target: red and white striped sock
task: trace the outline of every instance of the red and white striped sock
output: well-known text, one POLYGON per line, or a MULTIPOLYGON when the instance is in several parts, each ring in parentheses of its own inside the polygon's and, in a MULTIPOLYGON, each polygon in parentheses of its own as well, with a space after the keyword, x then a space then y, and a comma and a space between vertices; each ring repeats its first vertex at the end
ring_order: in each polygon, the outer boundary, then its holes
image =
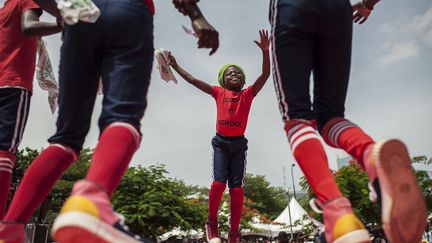
POLYGON ((16 159, 14 154, 13 154, 8 151, 0 150, 0 221, 5 216, 7 200, 8 200, 9 193, 12 174, 16 159))
POLYGON ((336 148, 340 148, 344 150, 354 158, 367 172, 372 181, 376 176, 376 172, 375 168, 368 163, 370 161, 363 159, 367 157, 365 152, 370 150, 375 141, 359 127, 355 124, 348 120, 344 118, 334 118, 325 124, 323 128, 322 133, 323 137, 327 144, 331 146, 336 148))
POLYGON ((295 158, 303 172, 316 196, 317 196, 318 200, 324 203, 329 200, 339 197, 342 195, 329 168, 326 154, 317 133, 312 125, 306 122, 298 121, 289 121, 285 127, 291 149, 295 158))
POLYGON ((77 153, 70 148, 57 144, 51 144, 38 155, 28 168, 21 182, 4 219, 6 221, 15 221, 23 223, 27 223, 31 216, 39 205, 44 200, 63 173, 77 158, 77 153))

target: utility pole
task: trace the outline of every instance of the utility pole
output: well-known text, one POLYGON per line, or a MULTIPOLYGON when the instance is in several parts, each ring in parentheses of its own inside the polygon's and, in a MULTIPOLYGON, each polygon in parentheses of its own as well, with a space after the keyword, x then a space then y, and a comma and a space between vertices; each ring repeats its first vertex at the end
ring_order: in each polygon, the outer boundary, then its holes
POLYGON ((290 223, 290 227, 291 241, 293 240, 293 236, 292 221, 290 205, 290 204, 289 187, 287 186, 286 179, 285 166, 283 166, 283 173, 284 187, 286 188, 287 194, 287 198, 288 204, 287 202, 288 207, 289 219, 290 223))
POLYGON ((291 175, 292 181, 293 191, 293 195, 296 200, 296 193, 294 180, 293 173, 293 169, 295 165, 296 164, 292 163, 291 168, 291 175))

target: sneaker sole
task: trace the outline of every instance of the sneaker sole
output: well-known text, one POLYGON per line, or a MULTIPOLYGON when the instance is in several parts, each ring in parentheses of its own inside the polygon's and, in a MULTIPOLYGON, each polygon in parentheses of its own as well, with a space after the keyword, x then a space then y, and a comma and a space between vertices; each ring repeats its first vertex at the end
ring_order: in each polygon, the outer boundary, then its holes
POLYGON ((221 243, 221 239, 219 238, 214 238, 210 240, 207 239, 208 243, 221 243))
POLYGON ((400 140, 388 140, 376 144, 373 149, 373 159, 376 165, 382 198, 382 218, 384 231, 391 243, 408 243, 419 242, 426 227, 427 214, 426 205, 422 194, 419 188, 411 164, 411 160, 406 147, 400 140))
POLYGON ((364 229, 360 229, 362 230, 356 230, 343 235, 337 239, 332 242, 334 243, 370 243, 370 236, 368 231, 364 229))
POLYGON ((136 243, 140 242, 126 234, 117 230, 110 225, 102 221, 97 218, 85 213, 76 211, 60 214, 54 222, 51 234, 56 241, 64 243, 81 243, 85 242, 104 243, 116 242, 129 243, 136 243))

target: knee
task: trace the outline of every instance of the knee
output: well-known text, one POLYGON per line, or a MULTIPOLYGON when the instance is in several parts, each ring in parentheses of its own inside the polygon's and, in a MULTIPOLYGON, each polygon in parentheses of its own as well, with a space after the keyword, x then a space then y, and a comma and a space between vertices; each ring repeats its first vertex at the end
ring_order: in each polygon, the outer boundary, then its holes
POLYGON ((226 183, 224 182, 219 181, 215 180, 214 180, 211 185, 211 189, 213 189, 225 191, 226 187, 226 183))
POLYGON ((141 140, 141 134, 139 130, 140 129, 136 127, 130 123, 121 121, 117 121, 119 122, 113 122, 107 125, 103 130, 103 132, 105 132, 112 129, 122 128, 127 130, 133 137, 137 146, 138 147, 139 147, 141 140))
POLYGON ((72 157, 73 161, 77 160, 79 158, 80 150, 76 149, 75 149, 71 146, 65 144, 55 143, 51 143, 49 147, 54 148, 54 147, 60 149, 64 152, 68 154, 72 157))

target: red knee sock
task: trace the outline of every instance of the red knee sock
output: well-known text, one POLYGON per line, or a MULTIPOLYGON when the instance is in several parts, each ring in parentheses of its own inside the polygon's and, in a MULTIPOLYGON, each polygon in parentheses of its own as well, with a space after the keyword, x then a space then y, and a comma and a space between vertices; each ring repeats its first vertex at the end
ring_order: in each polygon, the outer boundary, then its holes
POLYGON ((60 178, 63 173, 77 158, 76 153, 72 151, 72 150, 57 144, 53 144, 41 152, 31 164, 24 176, 13 199, 8 211, 4 219, 6 221, 17 221, 23 223, 27 223, 34 211, 46 197, 49 193, 57 180, 60 178))
POLYGON ((359 162, 359 163, 368 173, 370 178, 376 178, 376 173, 375 169, 368 164, 368 161, 364 160, 364 155, 367 150, 375 143, 370 136, 366 134, 363 130, 349 120, 342 118, 334 118, 324 125, 322 133, 323 137, 327 144, 334 147, 343 149, 344 150, 359 162))
POLYGON ((243 206, 243 202, 244 198, 243 188, 230 188, 230 214, 231 212, 230 221, 230 231, 237 232, 239 231, 239 228, 243 206))
POLYGON ((15 155, 13 154, 8 151, 0 150, 0 220, 2 220, 5 215, 6 207, 7 202, 9 194, 11 180, 13 168, 15 163, 15 155))
POLYGON ((323 147, 313 126, 305 122, 298 122, 290 121, 285 127, 291 149, 295 158, 319 201, 323 203, 327 201, 341 196, 341 193, 329 168, 326 154, 323 147))
POLYGON ((208 203, 208 211, 209 209, 208 215, 208 220, 213 221, 217 222, 217 217, 220 204, 223 194, 226 188, 226 184, 218 181, 213 181, 210 189, 208 203))
POLYGON ((93 155, 92 164, 85 179, 93 181, 105 188, 108 195, 111 195, 120 183, 122 177, 127 169, 133 155, 137 149, 140 142, 140 135, 134 127, 127 123, 117 122, 111 124, 104 130, 94 151, 93 155))

